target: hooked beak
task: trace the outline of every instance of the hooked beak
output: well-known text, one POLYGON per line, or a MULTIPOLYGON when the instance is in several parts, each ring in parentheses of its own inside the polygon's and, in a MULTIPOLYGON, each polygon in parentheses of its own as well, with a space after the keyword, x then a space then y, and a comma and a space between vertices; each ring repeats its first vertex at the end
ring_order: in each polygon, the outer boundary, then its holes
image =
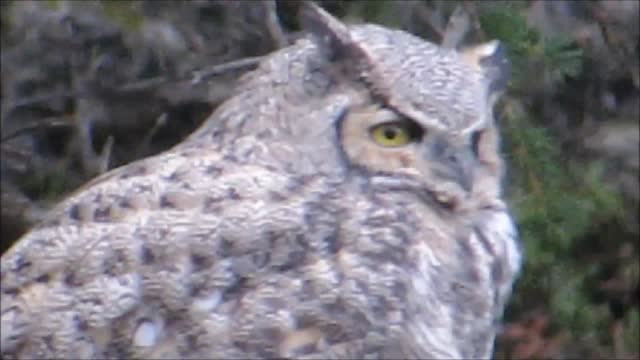
POLYGON ((476 159, 472 151, 471 147, 466 144, 460 145, 455 145, 441 136, 437 136, 432 140, 425 144, 424 157, 431 173, 440 180, 452 181, 456 183, 463 189, 468 192, 472 191, 473 181, 473 171, 476 159))

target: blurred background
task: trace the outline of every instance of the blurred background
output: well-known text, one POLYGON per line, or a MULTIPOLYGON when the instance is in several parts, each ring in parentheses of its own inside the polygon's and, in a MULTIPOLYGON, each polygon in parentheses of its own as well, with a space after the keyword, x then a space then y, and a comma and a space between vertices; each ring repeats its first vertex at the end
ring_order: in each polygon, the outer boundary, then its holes
MULTIPOLYGON (((517 218, 527 261, 508 310, 495 355, 497 359, 640 358, 639 157, 640 136, 639 1, 530 1, 318 1, 321 6, 348 23, 371 22, 399 28, 436 43, 458 47, 499 38, 506 46, 513 65, 512 80, 497 110, 509 171, 505 180, 509 202, 517 218)), ((104 171, 170 148, 194 130, 230 93, 237 78, 256 64, 256 59, 301 37, 297 19, 299 1, 2 1, 1 6, 1 131, 0 135, 1 245, 2 252, 64 196, 104 171)))

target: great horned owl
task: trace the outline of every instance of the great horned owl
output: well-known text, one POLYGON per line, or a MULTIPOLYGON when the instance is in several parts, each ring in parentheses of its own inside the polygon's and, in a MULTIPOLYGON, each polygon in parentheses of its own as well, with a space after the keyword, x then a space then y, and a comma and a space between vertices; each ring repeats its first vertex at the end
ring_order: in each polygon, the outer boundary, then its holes
POLYGON ((462 51, 443 49, 404 32, 373 25, 345 25, 314 5, 306 5, 303 13, 309 36, 267 57, 256 70, 243 77, 233 97, 217 109, 200 129, 169 151, 108 172, 67 198, 2 257, 1 350, 6 358, 444 358, 490 358, 496 329, 521 260, 514 225, 499 191, 502 167, 492 109, 497 93, 504 84, 506 63, 499 43, 493 42, 462 51))

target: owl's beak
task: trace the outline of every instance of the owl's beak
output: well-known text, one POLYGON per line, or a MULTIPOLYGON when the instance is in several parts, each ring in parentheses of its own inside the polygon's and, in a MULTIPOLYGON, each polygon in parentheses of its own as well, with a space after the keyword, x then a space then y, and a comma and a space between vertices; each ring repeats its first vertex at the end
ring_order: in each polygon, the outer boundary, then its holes
POLYGON ((455 182, 463 189, 468 192, 472 191, 473 181, 473 170, 475 166, 476 158, 468 144, 456 145, 439 136, 426 144, 426 159, 430 172, 441 180, 455 182))

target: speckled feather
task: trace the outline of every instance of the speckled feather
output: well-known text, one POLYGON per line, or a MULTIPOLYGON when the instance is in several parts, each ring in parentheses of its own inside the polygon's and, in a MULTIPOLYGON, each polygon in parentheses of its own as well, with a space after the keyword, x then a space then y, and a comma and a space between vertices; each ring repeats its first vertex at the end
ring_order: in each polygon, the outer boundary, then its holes
POLYGON ((502 167, 498 150, 498 138, 492 116, 495 70, 481 51, 463 53, 442 49, 409 34, 372 25, 346 26, 311 4, 306 8, 311 36, 269 56, 258 69, 244 76, 234 96, 219 108, 202 127, 171 151, 124 166, 97 178, 67 198, 1 258, 2 358, 366 358, 490 358, 495 334, 521 260, 515 229, 500 193, 502 167), (389 151, 370 147, 368 134, 358 134, 355 123, 379 116, 379 108, 390 109, 434 133, 457 139, 482 128, 471 192, 421 168, 422 159, 409 149, 389 151))

